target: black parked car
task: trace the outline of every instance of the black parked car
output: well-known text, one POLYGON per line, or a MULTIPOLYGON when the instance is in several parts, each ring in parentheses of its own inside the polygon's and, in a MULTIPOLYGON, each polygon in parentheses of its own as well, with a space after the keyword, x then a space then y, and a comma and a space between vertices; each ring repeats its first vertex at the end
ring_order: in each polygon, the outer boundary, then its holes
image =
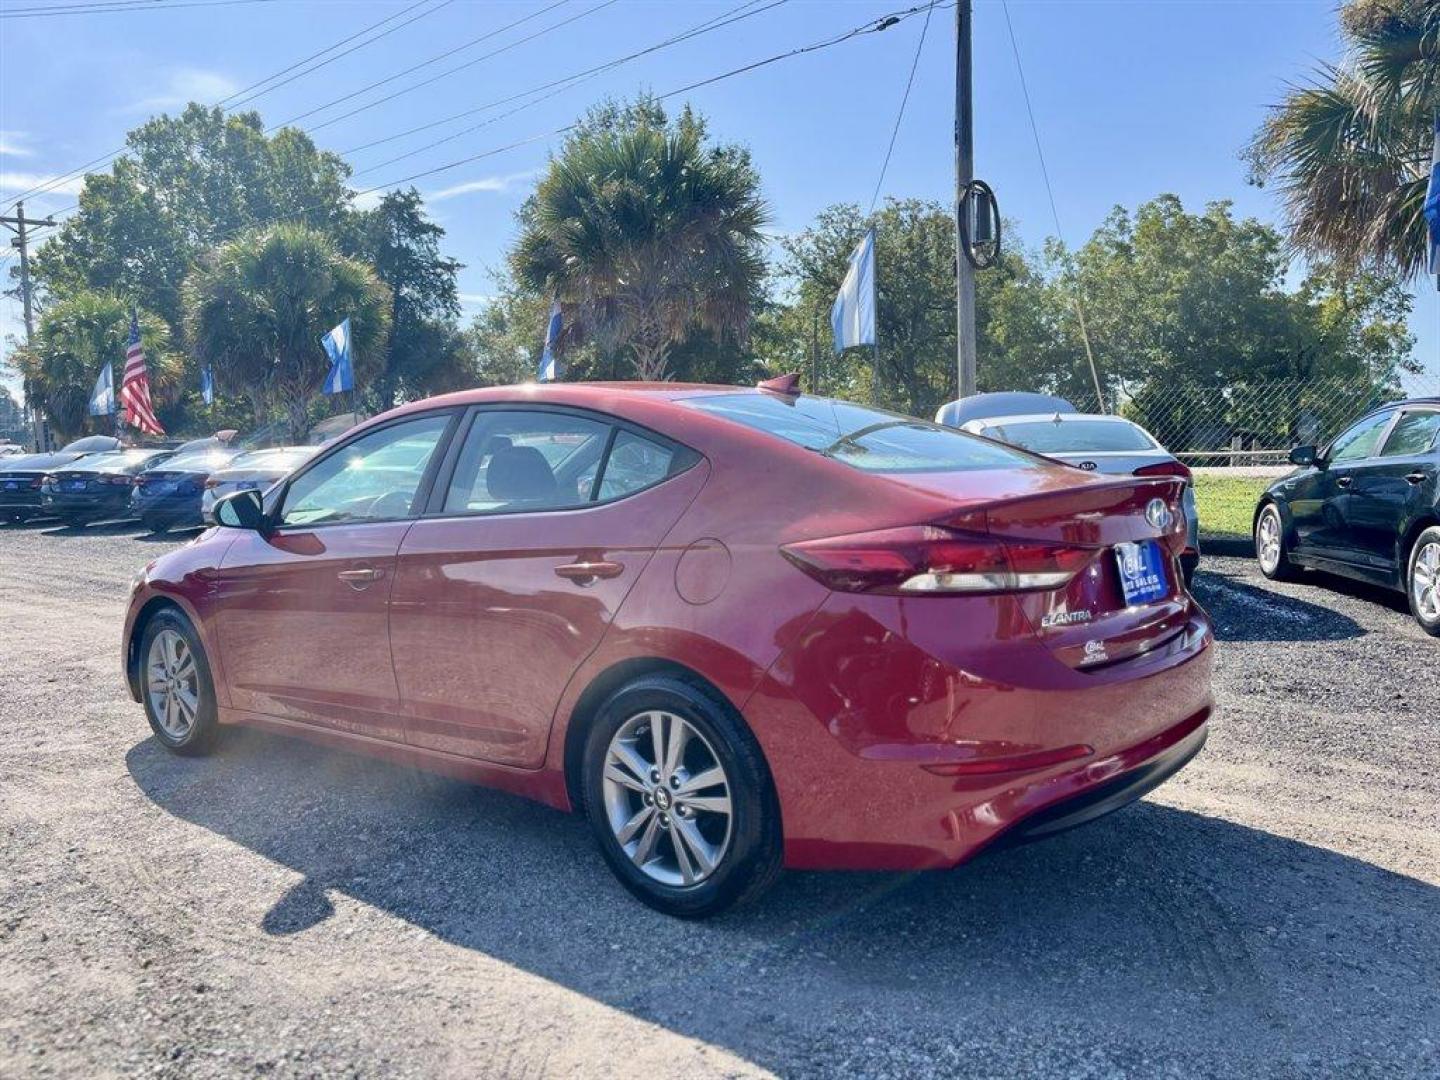
POLYGON ((1393 403, 1370 412, 1322 449, 1301 445, 1289 457, 1300 469, 1269 487, 1257 506, 1254 525, 1255 546, 1262 573, 1273 579, 1290 579, 1302 568, 1321 569, 1406 592, 1413 615, 1429 634, 1440 636, 1440 397, 1393 403))
POLYGON ((22 522, 43 512, 41 484, 46 474, 56 469, 71 465, 90 455, 116 451, 123 446, 118 439, 108 436, 89 436, 74 440, 57 452, 6 457, 0 464, 0 518, 22 522))
POLYGON ((242 451, 210 440, 195 451, 181 447, 173 457, 152 465, 136 477, 130 503, 130 511, 150 532, 162 532, 173 527, 196 526, 202 524, 201 501, 208 479, 212 473, 226 468, 242 451))
POLYGON ((49 513, 59 517, 69 525, 79 525, 98 520, 128 517, 133 478, 148 467, 173 455, 175 451, 166 449, 130 449, 87 457, 45 475, 41 489, 43 508, 49 513))

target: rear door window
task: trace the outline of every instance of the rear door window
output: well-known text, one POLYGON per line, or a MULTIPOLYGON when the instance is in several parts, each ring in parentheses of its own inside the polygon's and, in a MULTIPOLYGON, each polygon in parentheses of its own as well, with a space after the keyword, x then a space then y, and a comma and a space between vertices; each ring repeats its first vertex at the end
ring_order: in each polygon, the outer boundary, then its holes
POLYGON ((1396 424, 1386 441, 1380 456, 1389 457, 1417 456, 1427 453, 1436 443, 1437 434, 1440 434, 1440 411, 1413 411, 1405 414, 1396 424))
POLYGON ((792 399, 770 393, 697 396, 681 400, 688 406, 779 438, 866 472, 885 473, 933 472, 1054 467, 1031 455, 948 427, 876 409, 831 399, 803 396, 792 399))
POLYGON ((596 477, 612 427, 608 424, 575 414, 535 410, 485 410, 476 414, 456 463, 443 508, 446 513, 504 512, 550 510, 581 506, 593 500, 596 477))

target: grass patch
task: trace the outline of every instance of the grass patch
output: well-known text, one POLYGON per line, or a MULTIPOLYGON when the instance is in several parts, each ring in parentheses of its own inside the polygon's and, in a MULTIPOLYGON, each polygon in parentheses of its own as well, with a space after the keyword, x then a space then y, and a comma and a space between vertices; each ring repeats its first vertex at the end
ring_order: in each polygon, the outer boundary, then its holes
POLYGON ((1261 495, 1272 480, 1264 478, 1219 476, 1211 474, 1196 475, 1194 481, 1200 529, 1203 534, 1250 538, 1255 508, 1261 495))

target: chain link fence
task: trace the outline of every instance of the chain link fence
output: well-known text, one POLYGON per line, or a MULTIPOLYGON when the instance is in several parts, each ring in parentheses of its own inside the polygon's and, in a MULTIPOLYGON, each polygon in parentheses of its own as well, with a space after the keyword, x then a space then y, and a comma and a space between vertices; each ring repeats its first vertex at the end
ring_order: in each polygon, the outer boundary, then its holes
POLYGON ((1165 447, 1193 468, 1275 468, 1287 465, 1289 450, 1297 445, 1325 443, 1371 408, 1409 396, 1440 395, 1440 377, 1403 390, 1368 379, 1321 378, 1317 379, 1212 385, 1152 380, 1122 404, 1119 412, 1148 429, 1165 447))

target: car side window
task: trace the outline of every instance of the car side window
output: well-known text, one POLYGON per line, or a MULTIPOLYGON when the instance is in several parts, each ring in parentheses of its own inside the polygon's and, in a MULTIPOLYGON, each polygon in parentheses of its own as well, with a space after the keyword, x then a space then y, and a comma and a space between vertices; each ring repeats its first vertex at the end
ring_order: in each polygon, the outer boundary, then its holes
POLYGON ((610 424, 569 413, 533 410, 485 410, 477 413, 460 451, 442 510, 447 513, 536 511, 569 508, 592 502, 595 476, 611 431, 610 424))
POLYGON ((659 482, 669 474, 675 461, 675 450, 623 429, 617 434, 604 466, 599 495, 602 501, 620 497, 659 482))
POLYGON ((1436 443, 1436 438, 1440 431, 1440 411, 1416 411, 1406 413, 1396 424, 1379 455, 1385 457, 1415 456, 1428 452, 1436 443))
POLYGON ((1331 445, 1327 458, 1330 464, 1359 460, 1373 456, 1383 433, 1393 417, 1393 412, 1386 412, 1361 421, 1337 437, 1331 445))
POLYGON ((338 449, 296 479, 285 494, 280 520, 281 525, 306 525, 395 519, 408 516, 426 469, 451 419, 450 414, 433 414, 386 426, 367 434, 338 449))

